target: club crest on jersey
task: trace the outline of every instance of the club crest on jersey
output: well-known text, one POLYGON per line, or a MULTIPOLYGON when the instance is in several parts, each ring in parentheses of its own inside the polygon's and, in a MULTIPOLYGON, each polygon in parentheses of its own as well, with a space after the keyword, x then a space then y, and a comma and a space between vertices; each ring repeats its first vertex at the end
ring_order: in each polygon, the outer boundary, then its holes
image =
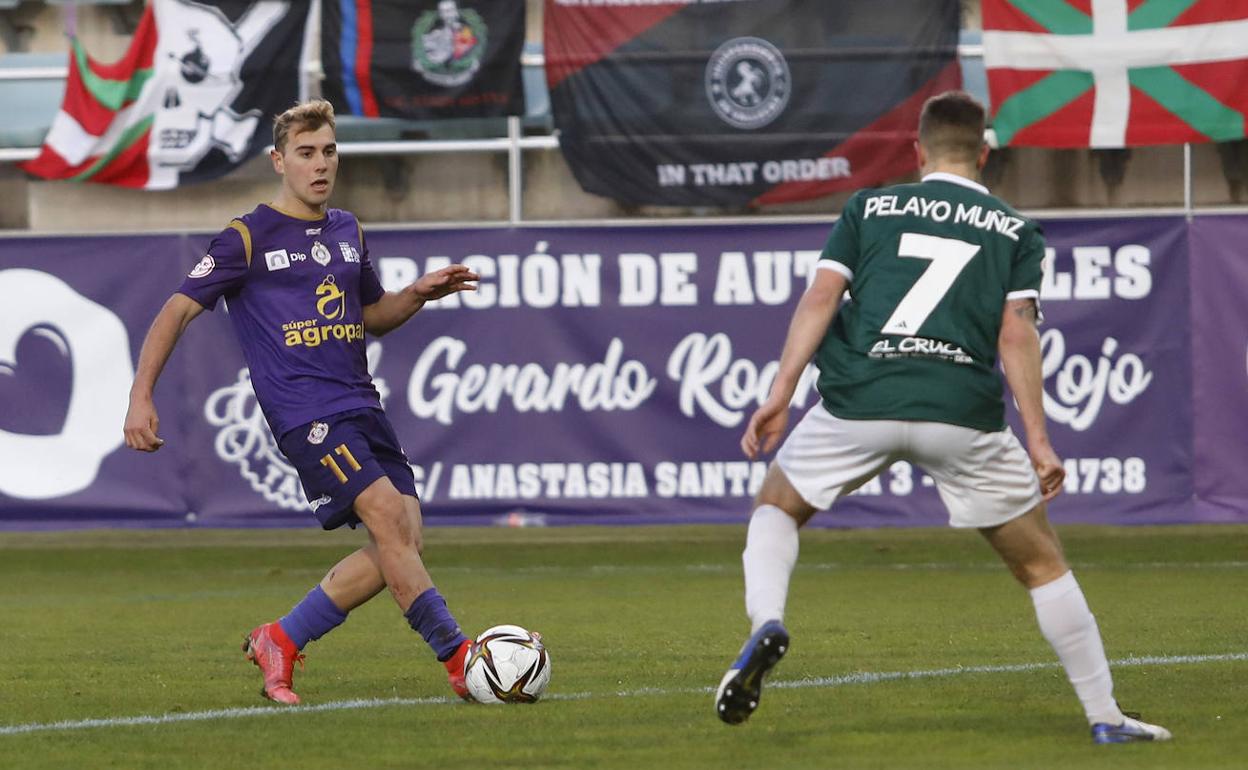
POLYGON ((326 423, 317 421, 312 423, 310 431, 307 438, 308 443, 315 445, 320 445, 324 441, 328 434, 330 426, 326 423))
POLYGON ((360 263, 360 256, 358 251, 348 242, 339 242, 338 245, 341 253, 345 262, 350 263, 360 263))
POLYGON ((209 275, 213 270, 215 266, 215 261, 211 255, 205 255, 196 266, 192 269, 188 275, 191 278, 200 278, 209 275))
POLYGON ((264 254, 268 271, 273 271, 290 268, 290 258, 286 250, 281 250, 269 251, 264 254))
POLYGON ((311 256, 314 261, 323 266, 328 265, 331 259, 331 254, 326 246, 316 240, 313 245, 311 252, 311 256))

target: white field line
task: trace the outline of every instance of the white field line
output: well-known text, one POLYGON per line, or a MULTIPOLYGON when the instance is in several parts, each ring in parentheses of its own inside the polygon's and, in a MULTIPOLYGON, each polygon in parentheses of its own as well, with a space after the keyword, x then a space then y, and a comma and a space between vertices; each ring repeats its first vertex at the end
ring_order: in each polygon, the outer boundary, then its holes
MULTIPOLYGON (((362 699, 329 702, 316 705, 287 707, 263 706, 156 715, 88 719, 0 726, 0 736, 104 728, 157 725, 283 715, 290 715, 407 706, 459 704, 460 700, 450 697, 362 699)), ((981 674, 1013 674, 1060 668, 1057 662, 955 667, 925 670, 882 672, 860 672, 835 676, 772 681, 769 686, 786 689, 825 688, 896 681, 941 678, 981 674)), ((1112 667, 1185 665, 1239 661, 1248 661, 1248 652, 1219 654, 1133 657, 1111 661, 1112 667)), ((715 688, 709 686, 693 688, 659 688, 651 687, 604 693, 558 693, 549 695, 546 700, 565 701, 616 698, 648 697, 712 692, 715 688)))
MULTIPOLYGON (((438 575, 457 573, 480 575, 500 574, 513 576, 531 574, 639 575, 684 573, 711 574, 741 574, 741 563, 692 563, 675 565, 618 565, 602 564, 585 566, 537 565, 518 567, 493 567, 478 565, 446 565, 438 567, 438 575)), ((796 570, 803 572, 872 571, 877 572, 987 572, 1007 575, 1005 567, 998 561, 970 562, 904 562, 869 564, 846 562, 818 562, 798 563, 796 570)), ((1248 561, 1240 560, 1199 562, 1173 562, 1163 561, 1114 564, 1072 561, 1071 566, 1077 572, 1089 570, 1129 571, 1170 569, 1188 571, 1204 570, 1229 571, 1248 569, 1248 561)), ((121 603, 165 602, 255 596, 261 593, 285 593, 287 589, 279 585, 267 587, 252 585, 246 588, 170 593, 148 593, 115 596, 111 601, 121 603)), ((47 599, 31 599, 22 593, 9 596, 0 595, 0 608, 48 605, 47 599)), ((289 577, 313 576, 318 578, 324 574, 324 568, 283 569, 283 575, 289 577)), ((52 602, 58 606, 94 605, 101 600, 97 597, 89 599, 69 597, 52 602)), ((257 575, 267 576, 272 572, 270 567, 231 569, 228 574, 236 576, 257 575)), ((37 578, 36 571, 12 573, 18 580, 26 576, 37 578)))
MULTIPOLYGON (((665 565, 599 564, 585 566, 535 565, 516 567, 493 567, 478 565, 442 565, 437 568, 438 574, 460 573, 487 574, 495 573, 512 575, 535 574, 659 574, 688 572, 705 573, 738 573, 742 570, 739 562, 729 563, 700 563, 665 565)), ((797 571, 901 571, 1000 572, 1007 575, 1004 565, 998 561, 989 560, 981 562, 883 562, 874 564, 855 562, 798 562, 797 571)), ((1088 562, 1070 562, 1073 570, 1102 570, 1123 571, 1168 569, 1189 570, 1236 570, 1248 568, 1248 560, 1227 560, 1198 562, 1172 562, 1162 561, 1113 564, 1088 562)), ((257 568, 244 571, 268 575, 269 568, 257 568)), ((306 569, 306 574, 322 574, 324 570, 306 569)), ((285 570, 290 574, 296 574, 297 570, 285 570)))

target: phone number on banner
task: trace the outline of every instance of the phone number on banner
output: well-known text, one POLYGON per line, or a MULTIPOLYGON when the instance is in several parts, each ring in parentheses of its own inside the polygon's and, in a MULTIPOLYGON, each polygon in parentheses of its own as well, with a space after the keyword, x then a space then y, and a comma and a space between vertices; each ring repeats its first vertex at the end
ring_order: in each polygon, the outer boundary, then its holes
MULTIPOLYGON (((1146 491, 1147 481, 1147 468, 1145 460, 1139 457, 1107 457, 1103 458, 1067 458, 1062 462, 1066 473, 1064 492, 1068 494, 1140 494, 1146 491)), ((908 496, 916 487, 915 468, 909 463, 901 461, 895 463, 884 473, 867 483, 852 494, 871 495, 890 494, 894 496, 908 496)), ((930 476, 920 473, 917 480, 918 485, 924 487, 934 487, 934 481, 930 476)))

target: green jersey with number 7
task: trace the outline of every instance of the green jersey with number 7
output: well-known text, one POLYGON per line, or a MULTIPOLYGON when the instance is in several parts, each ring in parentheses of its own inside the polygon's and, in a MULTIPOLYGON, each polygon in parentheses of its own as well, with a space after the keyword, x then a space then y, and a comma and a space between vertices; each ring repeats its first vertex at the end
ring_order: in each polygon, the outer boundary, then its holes
POLYGON ((848 278, 850 296, 826 334, 815 357, 820 373, 817 385, 827 410, 842 419, 886 419, 942 422, 993 432, 1004 428, 1003 387, 996 369, 998 335, 1007 299, 1038 298, 1045 248, 1041 228, 973 181, 950 173, 931 173, 919 183, 858 191, 848 202, 823 251, 818 267, 836 270, 848 278))

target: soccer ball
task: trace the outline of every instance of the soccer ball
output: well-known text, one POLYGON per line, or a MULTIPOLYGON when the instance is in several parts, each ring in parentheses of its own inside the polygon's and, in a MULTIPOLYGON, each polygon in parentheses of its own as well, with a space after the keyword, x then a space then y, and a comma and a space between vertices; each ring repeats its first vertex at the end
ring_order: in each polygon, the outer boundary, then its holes
POLYGON ((538 700, 548 685, 551 672, 550 658, 540 635, 515 625, 498 625, 481 633, 471 645, 465 662, 465 676, 468 689, 474 700, 483 704, 506 703, 530 703, 538 700))

